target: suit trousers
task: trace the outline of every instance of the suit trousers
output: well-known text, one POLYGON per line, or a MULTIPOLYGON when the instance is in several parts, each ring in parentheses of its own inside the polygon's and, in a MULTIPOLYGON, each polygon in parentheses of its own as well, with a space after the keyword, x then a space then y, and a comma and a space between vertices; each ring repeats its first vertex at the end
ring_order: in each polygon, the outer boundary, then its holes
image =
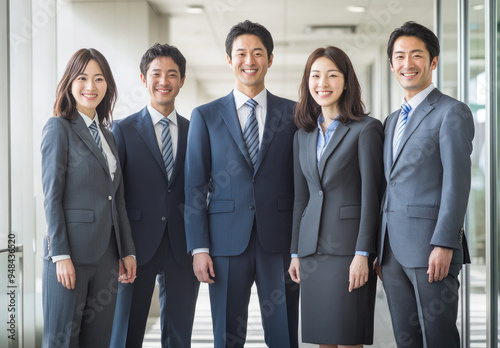
POLYGON ((84 348, 108 348, 111 334, 110 325, 113 319, 118 285, 118 263, 119 259, 114 229, 112 231, 108 246, 102 257, 94 264, 82 264, 74 263, 76 278, 75 290, 69 290, 61 285, 57 280, 56 265, 52 260, 44 260, 43 267, 43 284, 42 291, 44 324, 42 348, 53 348, 75 347, 84 348))
POLYGON ((246 249, 242 254, 235 256, 223 256, 213 257, 215 276, 214 283, 209 285, 209 289, 212 313, 215 348, 234 347, 243 347, 246 341, 248 309, 252 285, 256 282, 266 345, 271 348, 298 347, 298 308, 299 286, 291 281, 288 270, 291 258, 289 253, 267 253, 262 247, 258 239, 254 220, 251 238, 246 249))
POLYGON ((387 297, 395 339, 398 347, 431 348, 437 347, 444 348, 460 348, 460 342, 459 332, 456 325, 458 309, 459 287, 458 275, 461 265, 452 264, 448 276, 441 281, 429 283, 428 279, 427 268, 412 268, 402 267, 393 254, 387 234, 382 267, 383 284, 387 297))
POLYGON ((161 321, 161 337, 162 347, 175 348, 191 348, 191 339, 196 303, 198 295, 199 283, 191 269, 187 270, 178 265, 168 240, 168 232, 165 231, 157 251, 148 263, 138 266, 136 280, 131 284, 120 284, 118 299, 119 305, 115 314, 115 321, 113 325, 112 348, 129 347, 137 348, 142 346, 156 280, 159 285, 160 313, 161 321))

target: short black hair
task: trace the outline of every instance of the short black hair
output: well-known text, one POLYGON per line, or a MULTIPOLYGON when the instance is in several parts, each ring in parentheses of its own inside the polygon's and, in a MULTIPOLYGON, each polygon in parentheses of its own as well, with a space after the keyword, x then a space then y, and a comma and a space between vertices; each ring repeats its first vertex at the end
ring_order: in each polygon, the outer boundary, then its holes
POLYGON ((412 21, 409 21, 404 23, 401 27, 394 30, 391 34, 388 43, 387 52, 389 60, 392 66, 392 56, 395 42, 399 37, 403 36, 407 36, 416 37, 423 41, 430 55, 431 63, 434 58, 439 56, 440 50, 440 45, 439 40, 435 34, 431 30, 424 26, 412 21))
POLYGON ((234 40, 238 37, 242 35, 255 35, 260 38, 267 52, 268 58, 269 60, 271 56, 274 48, 273 39, 269 31, 261 24, 252 22, 248 20, 246 20, 233 26, 228 34, 226 38, 225 44, 226 50, 227 55, 231 58, 231 54, 233 46, 234 40))
POLYGON ((184 78, 186 69, 186 59, 178 49, 177 47, 167 44, 163 44, 155 43, 152 47, 148 49, 142 57, 140 64, 140 70, 142 75, 146 76, 150 63, 155 59, 159 57, 170 57, 178 65, 181 77, 181 79, 184 78))

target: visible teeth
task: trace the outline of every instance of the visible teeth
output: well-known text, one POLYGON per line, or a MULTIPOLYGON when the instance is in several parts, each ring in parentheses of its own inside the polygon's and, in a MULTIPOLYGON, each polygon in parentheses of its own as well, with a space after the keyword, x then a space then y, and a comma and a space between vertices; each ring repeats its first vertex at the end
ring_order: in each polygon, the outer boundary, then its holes
POLYGON ((170 90, 164 89, 158 89, 158 91, 164 93, 169 91, 170 90))
POLYGON ((248 73, 251 74, 257 72, 257 70, 255 69, 248 69, 244 71, 248 73))
POLYGON ((318 92, 316 93, 320 96, 325 96, 330 94, 333 92, 318 92))
POLYGON ((404 73, 401 75, 406 76, 414 76, 418 73, 404 73))
POLYGON ((92 98, 97 96, 97 94, 82 94, 86 97, 88 97, 92 98))

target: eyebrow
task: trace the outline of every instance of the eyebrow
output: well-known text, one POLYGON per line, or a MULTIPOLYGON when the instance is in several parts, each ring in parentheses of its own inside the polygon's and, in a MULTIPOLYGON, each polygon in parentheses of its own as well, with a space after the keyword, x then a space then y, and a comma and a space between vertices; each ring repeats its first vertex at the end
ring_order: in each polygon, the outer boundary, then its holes
MULTIPOLYGON (((76 76, 80 76, 83 75, 87 76, 89 75, 83 72, 81 73, 80 73, 76 76)), ((104 74, 100 73, 96 74, 93 76, 104 76, 104 74)))
MULTIPOLYGON (((255 48, 251 51, 264 51, 264 49, 262 48, 255 48)), ((235 50, 238 52, 239 51, 245 51, 248 49, 244 48, 239 48, 235 50)))
MULTIPOLYGON (((167 70, 167 73, 175 72, 176 73, 180 73, 176 70, 174 69, 171 69, 167 70)), ((152 68, 151 73, 159 71, 161 72, 162 70, 158 68, 154 69, 153 70, 152 68)))
MULTIPOLYGON (((329 69, 331 70, 327 70, 327 72, 333 72, 331 71, 339 72, 339 70, 335 69, 329 69)), ((320 70, 311 70, 311 72, 320 72, 320 70)))
MULTIPOLYGON (((424 51, 420 49, 413 49, 415 50, 410 50, 410 53, 414 53, 418 52, 420 53, 424 53, 424 51)), ((401 51, 401 50, 399 51, 394 51, 394 54, 399 53, 405 53, 405 51, 401 51)))

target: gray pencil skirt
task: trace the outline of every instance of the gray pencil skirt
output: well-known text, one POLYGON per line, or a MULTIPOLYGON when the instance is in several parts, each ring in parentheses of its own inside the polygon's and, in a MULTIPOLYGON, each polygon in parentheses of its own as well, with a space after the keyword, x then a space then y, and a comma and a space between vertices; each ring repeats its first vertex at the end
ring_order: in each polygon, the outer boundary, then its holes
MULTIPOLYGON (((319 255, 315 254, 300 259, 301 297, 301 309, 302 341, 307 343, 320 344, 337 344, 342 345, 373 344, 374 318, 374 311, 377 279, 375 272, 370 272, 369 280, 364 286, 349 293, 348 289, 349 283, 349 266, 354 256, 319 255)), ((371 271, 373 259, 368 260, 371 271)))

